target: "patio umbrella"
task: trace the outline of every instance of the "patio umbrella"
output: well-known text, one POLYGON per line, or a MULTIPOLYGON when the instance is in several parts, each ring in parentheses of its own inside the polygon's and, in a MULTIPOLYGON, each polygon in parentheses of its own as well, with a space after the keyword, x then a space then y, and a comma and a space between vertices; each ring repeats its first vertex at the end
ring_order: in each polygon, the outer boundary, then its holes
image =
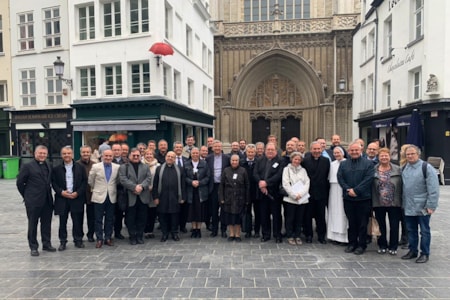
POLYGON ((424 143, 423 140, 423 128, 420 114, 418 110, 414 109, 411 116, 410 124, 409 129, 407 134, 406 143, 409 144, 413 144, 420 148, 422 148, 424 143))

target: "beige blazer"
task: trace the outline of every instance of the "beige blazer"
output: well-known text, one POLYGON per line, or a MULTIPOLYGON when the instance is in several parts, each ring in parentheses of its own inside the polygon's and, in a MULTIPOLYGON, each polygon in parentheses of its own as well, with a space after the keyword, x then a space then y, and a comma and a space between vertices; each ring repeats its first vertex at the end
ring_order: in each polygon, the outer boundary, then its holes
POLYGON ((112 171, 110 180, 107 183, 106 178, 103 162, 101 162, 93 165, 90 171, 88 179, 88 183, 92 191, 92 195, 91 202, 96 203, 104 203, 108 194, 111 202, 112 203, 116 203, 117 193, 117 185, 119 182, 118 172, 120 165, 112 163, 112 171))

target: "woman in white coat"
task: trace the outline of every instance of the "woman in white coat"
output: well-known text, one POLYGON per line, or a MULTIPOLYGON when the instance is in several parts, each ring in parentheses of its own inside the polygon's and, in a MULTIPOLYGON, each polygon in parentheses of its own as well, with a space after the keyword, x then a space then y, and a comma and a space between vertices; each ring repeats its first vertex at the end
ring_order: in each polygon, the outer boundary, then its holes
POLYGON ((305 169, 300 165, 302 158, 301 153, 297 152, 293 152, 290 156, 291 163, 284 168, 282 178, 282 185, 287 195, 283 197, 284 205, 285 222, 286 234, 288 239, 288 243, 292 245, 301 245, 302 241, 300 237, 305 209, 305 204, 308 203, 310 180, 305 169))
POLYGON ((333 148, 333 154, 335 159, 331 164, 329 174, 330 189, 328 205, 327 235, 327 238, 336 244, 344 244, 348 243, 347 228, 348 230, 348 221, 344 209, 342 189, 337 180, 337 173, 341 162, 345 160, 344 155, 344 151, 341 147, 337 146, 333 148))

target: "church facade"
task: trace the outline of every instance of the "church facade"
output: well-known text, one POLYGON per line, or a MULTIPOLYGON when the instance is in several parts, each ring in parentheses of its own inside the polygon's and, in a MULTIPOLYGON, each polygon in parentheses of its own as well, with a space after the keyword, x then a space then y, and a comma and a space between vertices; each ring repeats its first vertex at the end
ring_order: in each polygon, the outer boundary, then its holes
POLYGON ((320 136, 329 139, 333 133, 339 134, 344 142, 352 140, 352 31, 359 22, 359 1, 339 1, 325 0, 317 1, 301 0, 282 1, 266 0, 225 0, 211 3, 215 29, 214 48, 215 136, 226 144, 244 138, 249 142, 266 141, 268 134, 276 134, 281 147, 291 136, 296 136, 308 143, 320 136))

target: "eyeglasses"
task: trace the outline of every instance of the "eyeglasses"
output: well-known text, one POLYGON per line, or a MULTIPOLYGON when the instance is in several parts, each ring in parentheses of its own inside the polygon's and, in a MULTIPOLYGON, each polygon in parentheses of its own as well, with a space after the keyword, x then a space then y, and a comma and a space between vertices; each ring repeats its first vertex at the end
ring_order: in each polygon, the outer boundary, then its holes
POLYGON ((133 157, 140 157, 140 155, 130 155, 133 157))

